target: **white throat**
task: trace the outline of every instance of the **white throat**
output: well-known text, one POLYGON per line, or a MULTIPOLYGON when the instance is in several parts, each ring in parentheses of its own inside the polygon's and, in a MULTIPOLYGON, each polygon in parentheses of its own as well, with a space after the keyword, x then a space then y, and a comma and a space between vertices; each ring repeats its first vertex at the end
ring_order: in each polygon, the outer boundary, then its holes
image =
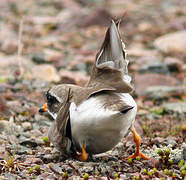
POLYGON ((48 110, 48 112, 52 117, 54 120, 57 118, 57 113, 53 113, 48 110))

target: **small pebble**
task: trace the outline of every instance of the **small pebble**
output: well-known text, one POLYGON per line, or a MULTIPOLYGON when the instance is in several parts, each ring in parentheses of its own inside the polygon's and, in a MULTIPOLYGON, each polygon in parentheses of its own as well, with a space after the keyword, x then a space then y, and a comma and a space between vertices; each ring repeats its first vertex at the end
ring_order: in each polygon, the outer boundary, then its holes
POLYGON ((32 124, 29 122, 23 122, 22 125, 24 131, 31 130, 32 128, 32 124))

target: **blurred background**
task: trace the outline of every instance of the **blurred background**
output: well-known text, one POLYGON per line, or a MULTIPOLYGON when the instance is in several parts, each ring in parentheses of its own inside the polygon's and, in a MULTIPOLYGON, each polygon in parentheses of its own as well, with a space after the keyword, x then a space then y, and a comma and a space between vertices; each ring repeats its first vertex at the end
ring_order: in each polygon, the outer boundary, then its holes
MULTIPOLYGON (((2 141, 15 141, 19 143, 31 137, 41 137, 46 133, 51 122, 47 116, 43 116, 38 114, 37 110, 45 101, 42 93, 55 84, 64 83, 71 83, 83 86, 87 83, 92 65, 94 63, 95 57, 104 39, 105 32, 112 19, 123 18, 120 28, 121 35, 128 51, 128 58, 130 62, 129 68, 129 72, 132 77, 135 88, 134 96, 138 104, 138 112, 136 124, 137 131, 146 138, 155 138, 157 137, 168 138, 169 142, 173 141, 181 147, 185 140, 186 124, 186 104, 184 90, 184 74, 186 70, 186 1, 182 0, 156 0, 154 1, 142 0, 33 0, 0 0, 0 130, 2 141), (11 121, 17 131, 11 131, 11 136, 7 137, 7 133, 4 133, 12 116, 14 121, 11 121), (21 133, 19 139, 15 138, 21 133)), ((160 139, 156 140, 160 144, 160 139)))

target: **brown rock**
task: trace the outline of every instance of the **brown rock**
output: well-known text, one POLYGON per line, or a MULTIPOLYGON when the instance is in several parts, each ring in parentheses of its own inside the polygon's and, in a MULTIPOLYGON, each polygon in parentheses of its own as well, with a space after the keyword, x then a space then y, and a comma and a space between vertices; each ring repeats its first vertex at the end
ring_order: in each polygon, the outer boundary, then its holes
POLYGON ((29 114, 32 116, 36 114, 37 114, 39 109, 36 107, 31 107, 29 110, 29 114))
POLYGON ((153 28, 152 24, 148 22, 143 22, 139 24, 138 27, 138 31, 140 32, 144 32, 151 31, 153 28))
POLYGON ((27 158, 26 162, 29 163, 33 164, 37 164, 42 165, 43 163, 43 161, 39 158, 31 157, 33 158, 27 158))
POLYGON ((144 74, 137 74, 135 77, 135 81, 134 79, 135 83, 136 93, 139 95, 143 95, 144 93, 144 89, 145 91, 148 87, 153 86, 161 85, 168 86, 175 86, 181 84, 181 82, 180 82, 174 77, 166 75, 158 74, 153 74, 148 73, 144 74))
POLYGON ((130 47, 132 47, 128 49, 127 52, 130 58, 132 56, 137 57, 150 56, 148 57, 153 56, 159 56, 159 54, 157 50, 150 50, 144 49, 146 48, 141 45, 141 44, 137 43, 139 44, 131 44, 130 47))
POLYGON ((151 159, 147 162, 150 167, 153 168, 158 168, 160 164, 160 161, 159 160, 154 158, 149 158, 151 159))
MULTIPOLYGON (((29 94, 28 93, 27 99, 30 100, 40 103, 42 105, 46 100, 43 95, 43 93, 39 92, 34 92, 36 91, 32 92, 29 94)), ((29 108, 31 109, 29 110, 32 115, 34 114, 35 110, 34 108, 35 108, 37 107, 32 107, 33 109, 29 108)))
POLYGON ((70 84, 74 84, 82 86, 85 86, 87 83, 89 79, 89 78, 81 73, 77 72, 73 72, 64 70, 62 70, 59 72, 61 79, 60 83, 70 84))
POLYGON ((2 23, 1 25, 0 38, 0 45, 1 43, 0 51, 2 51, 8 54, 11 54, 16 52, 17 50, 18 42, 17 38, 18 40, 18 35, 13 31, 12 31, 8 25, 9 24, 7 23, 6 23, 7 25, 6 25, 2 23))
POLYGON ((66 20, 63 24, 61 28, 61 31, 64 32, 69 32, 69 28, 71 30, 75 28, 76 27, 85 27, 97 25, 104 26, 108 26, 110 23, 110 19, 112 19, 110 13, 106 10, 108 9, 102 8, 95 8, 91 10, 83 10, 83 9, 76 11, 78 10, 73 11, 73 13, 70 13, 70 17, 66 19, 66 20))
POLYGON ((155 40, 154 44, 157 49, 159 49, 165 53, 178 53, 185 54, 186 45, 185 41, 186 37, 186 31, 177 31, 177 32, 164 35, 160 37, 155 40))
POLYGON ((107 26, 110 22, 111 16, 108 11, 104 8, 99 8, 92 10, 91 14, 90 12, 87 18, 86 17, 84 21, 81 21, 80 26, 83 27, 91 26, 96 25, 107 26))
POLYGON ((6 40, 2 46, 2 51, 3 51, 8 54, 12 54, 16 52, 18 47, 18 45, 17 40, 13 39, 10 39, 6 40))
POLYGON ((32 124, 29 122, 24 122, 23 121, 22 126, 24 130, 25 131, 33 129, 32 128, 32 124))
POLYGON ((44 64, 46 65, 38 65, 33 67, 32 70, 31 78, 40 79, 50 82, 57 82, 61 79, 60 78, 55 68, 53 67, 55 66, 44 64))
POLYGON ((167 66, 169 68, 170 72, 181 72, 182 70, 183 62, 176 58, 170 57, 166 57, 164 61, 164 62, 167 66))
POLYGON ((0 98, 0 117, 9 117, 11 114, 8 107, 7 103, 4 97, 1 95, 0 98))
POLYGON ((61 0, 62 7, 67 8, 65 9, 69 9, 73 12, 76 11, 80 11, 81 7, 79 3, 78 2, 78 1, 71 0, 65 1, 67 0, 61 0))

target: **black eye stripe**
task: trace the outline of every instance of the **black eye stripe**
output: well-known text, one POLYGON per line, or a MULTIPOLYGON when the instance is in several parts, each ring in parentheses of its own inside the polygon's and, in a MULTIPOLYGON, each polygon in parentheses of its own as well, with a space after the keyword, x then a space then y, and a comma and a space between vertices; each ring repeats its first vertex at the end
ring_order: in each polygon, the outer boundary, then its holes
POLYGON ((55 98, 57 97, 52 96, 48 91, 46 94, 46 98, 49 103, 54 103, 59 101, 55 98))

